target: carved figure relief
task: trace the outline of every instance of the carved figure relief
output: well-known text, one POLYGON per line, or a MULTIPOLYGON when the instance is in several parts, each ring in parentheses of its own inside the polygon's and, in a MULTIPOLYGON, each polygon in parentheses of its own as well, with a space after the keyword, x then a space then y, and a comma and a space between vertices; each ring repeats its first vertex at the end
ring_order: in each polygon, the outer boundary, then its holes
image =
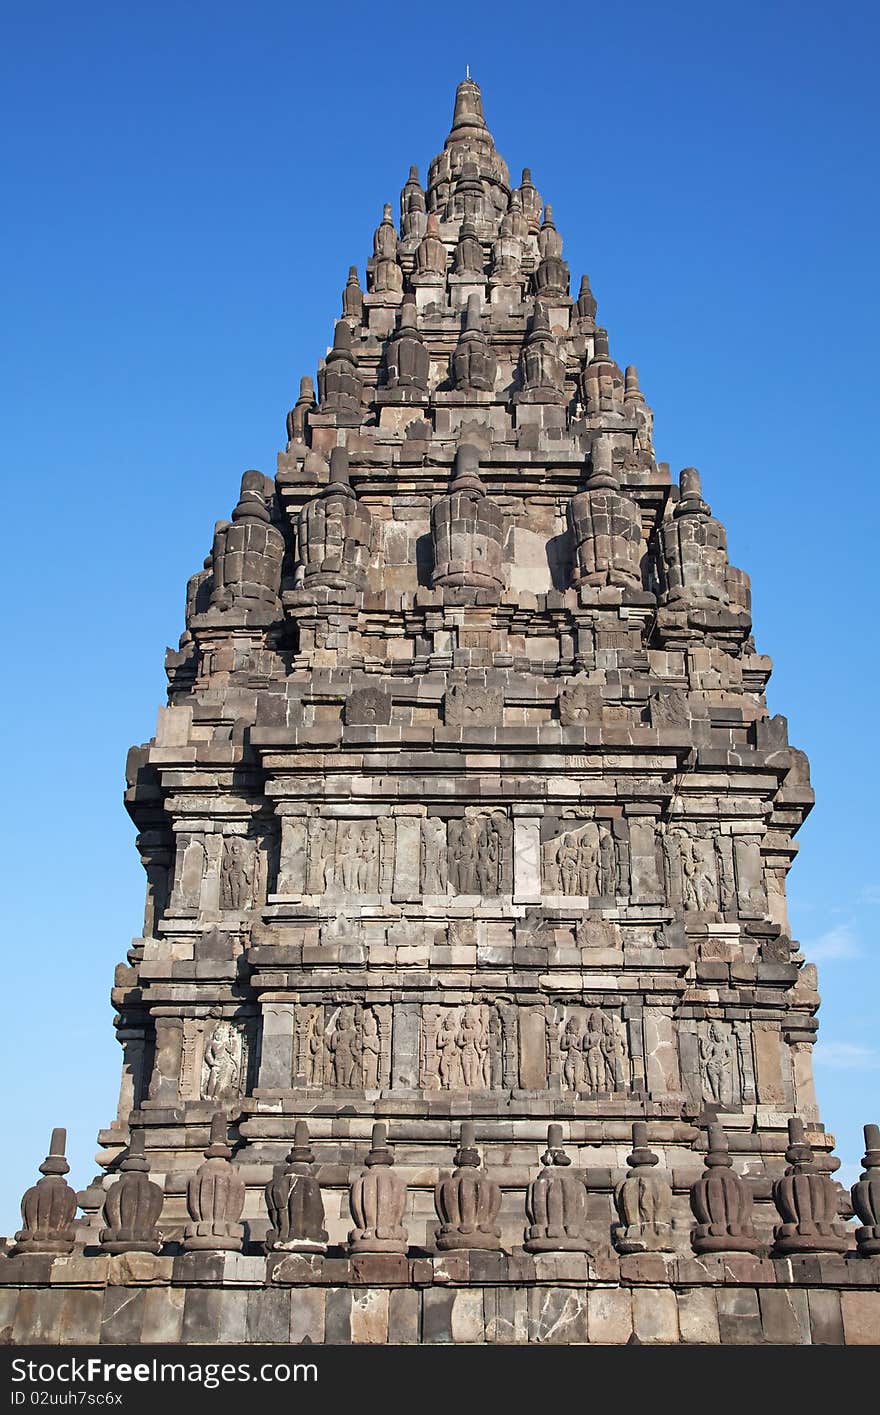
POLYGON ((606 1010, 573 1007, 562 1009, 548 1008, 546 1012, 549 1074, 561 1074, 564 1089, 580 1097, 619 1092, 630 1088, 631 1074, 624 1025, 620 1017, 606 1010))
POLYGON ((306 893, 321 894, 333 891, 343 891, 347 893, 378 894, 380 889, 380 859, 383 837, 376 819, 356 820, 314 817, 308 821, 307 848, 306 893))
POLYGON ((297 1008, 294 1044, 294 1079, 310 1088, 330 1087, 346 1090, 376 1090, 388 1084, 390 1065, 390 1008, 344 1002, 340 1004, 305 1004, 297 1008))
POLYGON ((501 1033, 497 1010, 485 1004, 470 1004, 458 1007, 426 1006, 422 1012, 420 1071, 421 1085, 426 1089, 463 1090, 487 1090, 501 1083, 501 1033))
POLYGON ((723 1106, 730 1104, 734 1097, 734 1081, 737 1071, 736 1047, 733 1039, 723 1024, 714 1021, 709 1023, 706 1033, 700 1040, 699 1046, 703 1080, 703 1095, 706 1100, 723 1106))
POLYGON ((579 829, 567 831, 543 844, 543 875, 547 893, 583 897, 613 896, 629 890, 621 885, 621 881, 627 879, 628 871, 623 869, 614 838, 606 822, 587 821, 579 829))
POLYGON ((222 1019, 217 1021, 205 1045, 202 1067, 201 1097, 208 1100, 220 1100, 241 1095, 245 1068, 245 1039, 241 1029, 229 1020, 222 1019))
POLYGON ((224 840, 220 871, 220 906, 225 909, 244 910, 253 904, 255 863, 253 843, 235 835, 224 840))
POLYGON ((510 821, 504 812, 496 811, 489 813, 481 812, 450 821, 448 829, 448 883, 454 894, 493 896, 510 891, 512 848, 510 821))

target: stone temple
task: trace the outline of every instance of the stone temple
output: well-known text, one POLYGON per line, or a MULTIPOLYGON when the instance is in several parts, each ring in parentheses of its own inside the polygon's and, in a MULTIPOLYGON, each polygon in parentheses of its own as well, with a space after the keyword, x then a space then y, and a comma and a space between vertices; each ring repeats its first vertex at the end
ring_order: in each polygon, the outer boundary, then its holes
POLYGON ((186 632, 165 661, 170 685, 154 740, 130 752, 126 800, 148 881, 144 922, 112 989, 124 1062, 118 1113, 100 1137, 103 1175, 75 1197, 64 1178, 63 1132, 56 1132, 40 1181, 24 1198, 22 1231, 0 1261, 0 1325, 9 1341, 624 1342, 872 1342, 880 1325, 880 1132, 868 1126, 864 1179, 846 1193, 814 1100, 816 973, 790 937, 784 890, 797 830, 813 803, 806 760, 764 702, 771 661, 754 647, 748 576, 734 565, 693 467, 674 479, 655 455, 652 416, 634 367, 617 364, 586 276, 573 296, 561 235, 527 168, 515 185, 486 125, 476 83, 458 84, 451 131, 422 182, 415 166, 376 228, 364 282, 352 265, 328 352, 300 386, 274 479, 247 470, 231 518, 215 523, 210 554, 186 587, 186 632))

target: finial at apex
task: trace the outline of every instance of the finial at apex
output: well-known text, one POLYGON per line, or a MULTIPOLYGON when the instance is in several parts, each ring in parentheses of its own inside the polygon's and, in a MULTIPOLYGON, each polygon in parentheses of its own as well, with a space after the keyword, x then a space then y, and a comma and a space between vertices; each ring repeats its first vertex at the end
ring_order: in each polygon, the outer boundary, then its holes
POLYGON ((451 136, 464 136, 461 130, 476 129, 485 134, 487 130, 482 107, 481 92, 476 82, 470 77, 469 66, 467 66, 467 77, 457 85, 454 108, 451 136))

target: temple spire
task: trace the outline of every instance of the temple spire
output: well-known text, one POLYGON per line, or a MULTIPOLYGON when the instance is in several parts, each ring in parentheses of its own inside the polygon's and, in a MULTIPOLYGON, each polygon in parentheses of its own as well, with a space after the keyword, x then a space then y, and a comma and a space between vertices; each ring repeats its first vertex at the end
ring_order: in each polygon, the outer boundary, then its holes
POLYGON ((488 131, 483 112, 481 93, 477 83, 469 77, 459 83, 456 90, 453 121, 450 133, 450 141, 468 136, 476 129, 486 135, 488 131))

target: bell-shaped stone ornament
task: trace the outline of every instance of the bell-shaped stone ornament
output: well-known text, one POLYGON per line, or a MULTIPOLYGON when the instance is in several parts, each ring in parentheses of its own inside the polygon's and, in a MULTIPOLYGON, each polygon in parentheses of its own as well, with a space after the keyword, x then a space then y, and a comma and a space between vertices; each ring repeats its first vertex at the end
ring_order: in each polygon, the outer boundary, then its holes
POLYGON ((364 310, 363 299, 363 292, 360 285, 357 267, 352 265, 349 269, 348 279, 343 291, 342 302, 342 316, 355 324, 362 323, 364 310))
POLYGON ((482 281, 484 273, 484 257, 483 248, 477 236, 476 228, 472 221, 466 219, 461 225, 458 242, 454 253, 453 270, 455 275, 482 281))
POLYGON ((382 221, 374 233, 373 257, 367 268, 371 276, 371 293, 377 294, 398 295, 403 289, 403 272, 398 259, 398 238, 392 217, 390 204, 385 204, 382 221))
POLYGON ((490 392, 494 390, 497 362, 490 343, 483 330, 479 294, 469 295, 464 327, 451 360, 452 379, 456 388, 463 391, 477 391, 490 392))
POLYGON ((773 1200, 783 1222, 774 1229, 774 1255, 784 1256, 794 1253, 842 1253, 851 1247, 850 1235, 838 1219, 838 1189, 830 1175, 819 1170, 810 1145, 806 1140, 803 1121, 793 1116, 788 1123, 789 1144, 786 1153, 788 1167, 782 1177, 773 1183, 773 1200))
POLYGON ((320 411, 348 414, 360 414, 363 385, 353 355, 352 326, 347 320, 339 320, 335 326, 333 347, 327 355, 323 368, 319 372, 320 411))
POLYGON ((406 240, 420 240, 425 234, 427 218, 426 213, 426 198, 418 177, 418 168, 411 165, 408 179, 401 192, 400 206, 401 210, 401 236, 406 240))
POLYGON ((394 1169, 393 1155, 387 1144, 386 1126, 380 1122, 373 1126, 370 1152, 366 1155, 364 1172, 351 1184, 349 1200, 350 1211, 356 1227, 349 1233, 349 1250, 353 1253, 405 1254, 407 1249, 407 1233, 404 1223, 406 1207, 406 1186, 394 1169))
POLYGON ((501 1189, 482 1166, 479 1151, 475 1148, 474 1124, 467 1121, 462 1124, 459 1148, 455 1157, 456 1168, 452 1174, 440 1180, 435 1187, 435 1207, 442 1226, 436 1230, 436 1244, 440 1250, 469 1249, 497 1250, 501 1248, 500 1229, 497 1223, 501 1202, 501 1189))
POLYGON ((591 469, 584 491, 574 496, 568 504, 567 513, 575 551, 573 584, 600 587, 608 585, 641 588, 642 527, 639 506, 621 491, 619 479, 613 467, 613 451, 610 438, 603 435, 594 440, 591 456, 591 469))
POLYGON ((524 1247, 528 1252, 590 1251, 591 1245, 587 1236, 587 1191, 581 1175, 569 1168, 571 1161, 562 1147, 562 1126, 552 1123, 548 1128, 547 1149, 541 1157, 542 1169, 529 1184, 526 1197, 526 1212, 529 1224, 525 1231, 524 1247))
POLYGON ((581 373, 581 395, 588 418, 609 414, 622 419, 625 413, 624 397, 625 381, 620 368, 610 356, 607 330, 599 326, 595 331, 593 357, 589 359, 581 373))
POLYGON ((592 291, 588 275, 582 275, 579 292, 576 303, 576 317, 580 320, 594 322, 597 311, 597 303, 592 291))
POLYGON ((74 1249, 75 1239, 73 1224, 77 1209, 76 1193, 64 1178, 70 1168, 65 1157, 66 1129, 57 1128, 52 1131, 49 1153, 39 1168, 43 1177, 24 1193, 21 1203, 23 1228, 16 1234, 11 1256, 30 1254, 68 1254, 74 1249))
POLYGON ((370 557, 371 533, 371 516, 366 506, 358 502, 351 484, 348 453, 343 446, 331 449, 329 483, 300 509, 297 525, 298 553, 298 577, 303 588, 361 589, 365 586, 370 557))
POLYGON ((541 259, 535 271, 534 280, 536 294, 542 298, 552 300, 568 300, 570 277, 568 265, 562 258, 562 240, 553 222, 552 209, 549 205, 545 209, 545 216, 538 242, 541 259))
POLYGON ((733 1171, 725 1134, 721 1125, 709 1125, 705 1171, 690 1189, 690 1204, 697 1222, 691 1233, 692 1246, 697 1253, 722 1252, 759 1252, 762 1246, 752 1223, 752 1193, 746 1182, 733 1171))
POLYGON ((559 353, 557 342, 550 329, 546 306, 539 300, 536 304, 529 331, 522 349, 519 361, 521 389, 515 396, 517 401, 561 403, 565 401, 564 393, 565 365, 559 353))
POLYGON ((485 590, 498 595, 503 585, 503 518, 500 508, 487 495, 479 473, 479 448, 463 443, 457 450, 449 493, 435 502, 431 509, 431 535, 434 565, 432 585, 485 590))
POLYGON ((225 611, 237 606, 278 608, 284 547, 284 536, 271 522, 266 500, 274 494, 273 483, 260 472, 254 470, 243 473, 240 498, 232 513, 231 524, 224 530, 221 553, 214 549, 212 606, 225 611))
POLYGON ((446 277, 447 257, 446 247, 440 236, 438 218, 432 211, 427 217, 425 234, 414 252, 414 263, 412 283, 416 285, 444 285, 446 277))
POLYGON ((227 1141, 225 1115, 216 1111, 211 1121, 211 1142, 205 1152, 205 1161, 188 1180, 186 1200, 190 1219, 184 1230, 183 1248, 187 1250, 241 1251, 244 1229, 240 1221, 245 1199, 245 1185, 236 1169, 230 1162, 232 1151, 227 1141))
POLYGON ((418 327, 416 304, 409 298, 403 301, 397 330, 387 345, 386 354, 387 385, 388 389, 409 389, 419 393, 426 393, 428 389, 429 371, 429 356, 424 339, 418 327))
POLYGON ((729 603, 727 545, 724 527, 711 515, 709 507, 703 499, 699 472, 694 468, 684 468, 680 476, 680 495, 671 517, 662 524, 660 531, 663 585, 662 601, 673 606, 679 603, 703 606, 725 606, 729 603))
POLYGON ((132 1133, 126 1157, 121 1163, 119 1177, 107 1192, 103 1208, 103 1215, 106 1226, 100 1233, 100 1246, 107 1253, 141 1252, 158 1253, 163 1241, 157 1227, 164 1201, 164 1190, 149 1178, 149 1166, 145 1156, 145 1139, 143 1129, 132 1133))
POLYGON ((271 1225, 266 1235, 266 1249, 319 1253, 325 1251, 329 1238, 324 1226, 324 1208, 320 1185, 313 1171, 315 1156, 310 1146, 308 1126, 306 1120, 298 1120, 295 1125, 294 1142, 282 1171, 266 1185, 265 1198, 271 1225))
POLYGON ((313 379, 309 376, 304 376, 300 382, 299 397, 287 416, 288 451, 295 446, 305 446, 307 441, 306 434, 309 414, 315 406, 315 396, 313 379))
POLYGON ((627 1157, 628 1175, 615 1189, 614 1199, 620 1223, 614 1227, 612 1236, 616 1249, 623 1253, 654 1251, 669 1251, 673 1248, 671 1219, 672 1191, 666 1175, 656 1171, 658 1156, 647 1147, 647 1126, 645 1122, 634 1122, 632 1132, 633 1150, 627 1157))
POLYGON ((880 1127, 870 1123, 864 1127, 865 1153, 862 1163, 863 1170, 858 1181, 852 1186, 851 1197, 854 1210, 862 1226, 856 1230, 855 1235, 859 1253, 866 1258, 880 1255, 880 1127))

